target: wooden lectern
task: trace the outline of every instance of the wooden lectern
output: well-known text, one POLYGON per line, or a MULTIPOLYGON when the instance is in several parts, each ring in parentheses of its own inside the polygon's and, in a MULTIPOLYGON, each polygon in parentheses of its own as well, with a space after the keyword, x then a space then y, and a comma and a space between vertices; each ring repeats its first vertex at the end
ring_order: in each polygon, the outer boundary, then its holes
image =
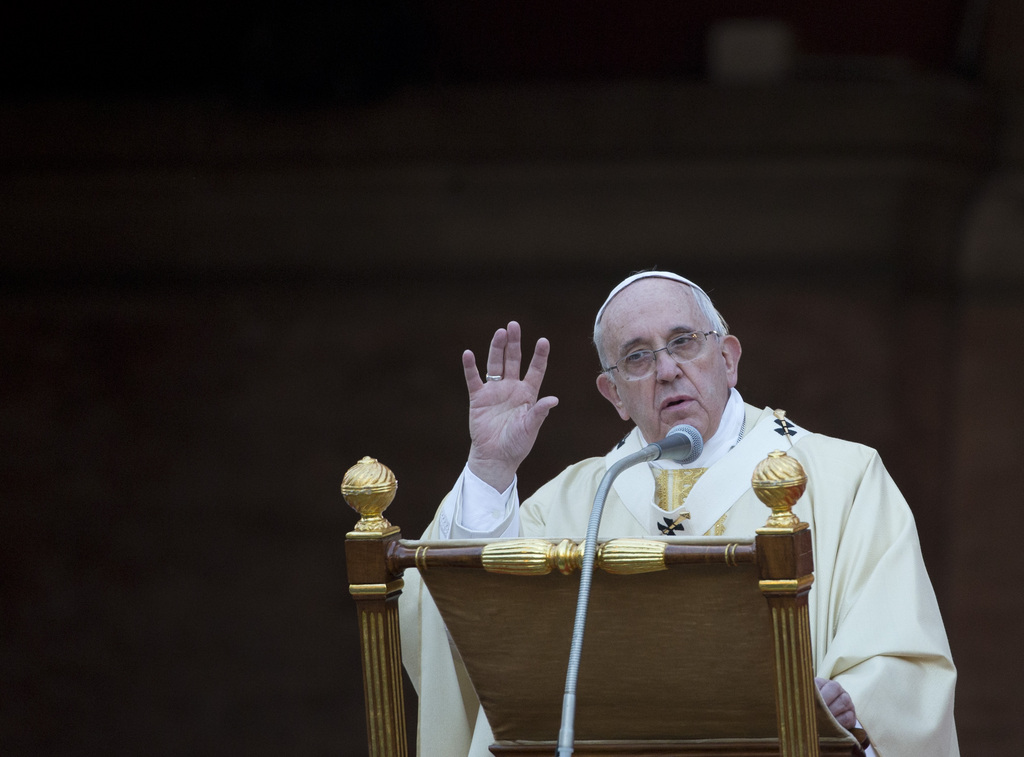
MULTIPOLYGON (((601 543, 597 556, 577 690, 575 754, 584 757, 603 755, 661 756, 772 756, 863 755, 858 739, 836 723, 819 696, 813 681, 807 597, 813 578, 810 531, 790 510, 807 484, 799 462, 775 451, 754 472, 752 486, 773 513, 754 539, 697 538, 615 539, 601 543)), ((345 541, 350 585, 359 617, 370 753, 374 757, 406 754, 397 602, 405 568, 417 568, 428 587, 474 685, 495 737, 493 755, 553 755, 557 741, 583 546, 567 540, 522 539, 463 542, 404 541, 382 515, 397 487, 392 471, 367 457, 347 472, 342 494, 363 517, 345 541), (514 633, 481 633, 488 628, 516 629, 514 633)))

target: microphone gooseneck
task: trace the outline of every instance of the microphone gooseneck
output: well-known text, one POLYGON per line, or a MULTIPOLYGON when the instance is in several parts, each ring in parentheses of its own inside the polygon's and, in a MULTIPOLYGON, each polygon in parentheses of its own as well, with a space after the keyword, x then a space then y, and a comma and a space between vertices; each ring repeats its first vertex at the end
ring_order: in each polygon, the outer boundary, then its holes
POLYGON ((698 431, 690 425, 681 424, 672 428, 665 438, 613 463, 609 468, 599 484, 588 525, 581 568, 580 586, 564 692, 562 716, 555 757, 568 757, 573 754, 576 689, 591 582, 596 551, 596 542, 604 504, 612 483, 622 471, 636 464, 662 459, 671 459, 685 464, 697 460, 702 452, 703 441, 698 431))

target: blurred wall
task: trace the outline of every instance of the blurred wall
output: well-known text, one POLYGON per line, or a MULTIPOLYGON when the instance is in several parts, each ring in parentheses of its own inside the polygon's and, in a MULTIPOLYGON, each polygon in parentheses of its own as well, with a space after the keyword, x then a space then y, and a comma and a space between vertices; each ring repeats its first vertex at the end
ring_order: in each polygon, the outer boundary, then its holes
POLYGON ((611 286, 634 269, 657 266, 691 275, 710 292, 745 345, 739 388, 748 402, 785 408, 802 426, 876 446, 911 503, 961 674, 957 714, 963 753, 1019 753, 1016 633, 1024 612, 1017 586, 1024 570, 1013 549, 1022 518, 1014 487, 1024 315, 1020 246, 1024 238, 1024 108, 1019 71, 1005 52, 1022 22, 1008 3, 994 3, 997 33, 980 80, 886 69, 884 76, 790 80, 748 87, 645 79, 418 85, 354 107, 246 108, 217 99, 43 99, 13 103, 0 112, 0 204, 3 482, 3 610, 0 623, 0 749, 11 754, 366 754, 356 627, 344 573, 343 536, 356 520, 337 492, 344 470, 368 453, 393 468, 401 484, 389 518, 416 536, 461 468, 468 445, 460 352, 485 349, 492 330, 516 317, 530 340, 547 335, 554 347, 545 389, 561 398, 520 478, 529 491, 578 457, 602 453, 626 430, 591 384, 598 367, 588 339, 594 312, 611 286))

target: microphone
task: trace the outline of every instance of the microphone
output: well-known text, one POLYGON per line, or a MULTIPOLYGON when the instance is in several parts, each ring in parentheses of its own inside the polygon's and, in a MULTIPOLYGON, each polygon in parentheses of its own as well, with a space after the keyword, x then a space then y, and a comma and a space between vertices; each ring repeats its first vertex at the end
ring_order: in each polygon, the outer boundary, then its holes
POLYGON ((674 460, 684 464, 692 462, 698 459, 702 453, 703 443, 701 435, 694 427, 687 424, 679 424, 671 429, 666 437, 660 441, 649 445, 647 449, 654 447, 658 448, 659 454, 649 460, 666 459, 674 460))
POLYGON ((556 757, 567 757, 573 754, 576 688, 596 547, 597 536, 606 497, 615 478, 624 470, 639 463, 663 459, 671 459, 685 464, 697 460, 702 452, 703 442, 701 435, 693 426, 680 424, 671 429, 665 438, 619 460, 611 465, 600 483, 596 494, 585 541, 577 606, 563 699, 562 717, 556 751, 556 757))
POLYGON ((618 461, 609 467, 606 477, 610 476, 613 480, 623 470, 639 463, 663 459, 674 460, 683 464, 695 461, 702 454, 703 442, 701 435, 694 427, 687 424, 679 424, 671 429, 665 438, 659 441, 649 444, 641 450, 618 461))

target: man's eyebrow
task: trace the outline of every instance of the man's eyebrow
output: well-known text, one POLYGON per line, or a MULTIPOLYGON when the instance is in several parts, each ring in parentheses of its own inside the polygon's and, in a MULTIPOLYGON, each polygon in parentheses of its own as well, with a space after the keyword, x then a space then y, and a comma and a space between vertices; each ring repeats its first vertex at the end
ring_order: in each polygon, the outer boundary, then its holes
POLYGON ((644 338, 637 337, 621 345, 619 352, 620 355, 628 354, 633 351, 634 347, 644 344, 647 340, 644 338))

